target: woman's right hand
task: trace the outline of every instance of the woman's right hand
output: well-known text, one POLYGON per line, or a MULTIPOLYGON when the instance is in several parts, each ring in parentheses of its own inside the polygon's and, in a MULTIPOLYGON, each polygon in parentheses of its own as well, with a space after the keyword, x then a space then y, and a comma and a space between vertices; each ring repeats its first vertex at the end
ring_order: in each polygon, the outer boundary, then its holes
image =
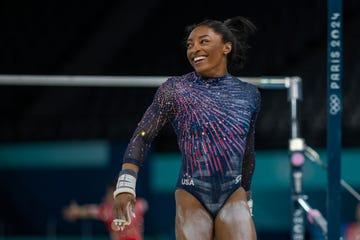
POLYGON ((135 197, 133 194, 129 193, 120 193, 115 197, 113 206, 114 218, 112 225, 112 229, 115 231, 122 231, 125 227, 126 225, 130 225, 131 223, 132 218, 135 217, 134 206, 135 208, 135 197))

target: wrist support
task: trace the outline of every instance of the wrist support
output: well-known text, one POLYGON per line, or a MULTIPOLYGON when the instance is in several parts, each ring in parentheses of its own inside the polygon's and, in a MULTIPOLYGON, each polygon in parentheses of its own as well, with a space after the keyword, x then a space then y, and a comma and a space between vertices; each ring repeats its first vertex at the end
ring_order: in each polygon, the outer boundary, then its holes
POLYGON ((246 193, 247 197, 247 204, 248 204, 251 216, 253 216, 253 206, 252 193, 251 191, 247 191, 246 193))
POLYGON ((137 175, 135 171, 129 169, 125 169, 121 171, 120 171, 116 187, 116 189, 113 194, 114 200, 118 194, 123 193, 129 193, 136 197, 136 193, 135 189, 136 185, 136 181, 137 175))

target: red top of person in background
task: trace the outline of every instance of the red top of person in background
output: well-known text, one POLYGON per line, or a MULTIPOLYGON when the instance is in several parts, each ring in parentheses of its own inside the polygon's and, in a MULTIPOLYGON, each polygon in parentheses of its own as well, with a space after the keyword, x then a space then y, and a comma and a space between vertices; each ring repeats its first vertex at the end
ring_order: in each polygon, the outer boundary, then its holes
POLYGON ((148 203, 145 199, 141 198, 136 198, 135 207, 134 209, 135 217, 133 217, 130 225, 125 226, 124 231, 113 231, 111 227, 114 218, 113 213, 113 196, 114 186, 109 186, 104 197, 103 201, 97 204, 88 204, 80 205, 74 201, 69 205, 65 207, 63 211, 64 218, 69 221, 74 221, 77 219, 94 219, 99 220, 104 222, 112 240, 143 240, 144 230, 144 215, 148 208, 148 203))

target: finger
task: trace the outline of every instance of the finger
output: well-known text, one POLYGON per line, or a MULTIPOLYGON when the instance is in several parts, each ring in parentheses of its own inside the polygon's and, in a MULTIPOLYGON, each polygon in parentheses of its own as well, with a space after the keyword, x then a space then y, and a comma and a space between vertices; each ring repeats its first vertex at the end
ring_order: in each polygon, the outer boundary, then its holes
POLYGON ((113 214, 114 218, 121 219, 123 215, 123 211, 121 206, 122 205, 118 204, 115 203, 113 207, 113 214))
POLYGON ((124 225, 130 225, 131 223, 133 212, 132 210, 132 206, 131 202, 128 202, 126 208, 125 215, 126 223, 125 221, 124 225))
POLYGON ((118 226, 113 222, 111 224, 111 229, 114 231, 120 231, 120 227, 118 226))
POLYGON ((122 231, 124 229, 124 225, 126 221, 127 220, 121 219, 114 219, 112 222, 111 226, 112 230, 117 231, 122 231))
POLYGON ((135 218, 136 217, 135 210, 135 202, 136 201, 132 202, 131 206, 131 210, 130 213, 132 218, 135 218))

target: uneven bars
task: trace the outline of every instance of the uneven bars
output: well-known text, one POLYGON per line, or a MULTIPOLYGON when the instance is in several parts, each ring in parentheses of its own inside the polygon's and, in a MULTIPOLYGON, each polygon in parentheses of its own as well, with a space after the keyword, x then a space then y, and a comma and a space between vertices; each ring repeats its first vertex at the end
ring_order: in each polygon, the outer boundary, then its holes
MULTIPOLYGON (((0 75, 0 85, 13 85, 36 86, 72 86, 95 87, 155 87, 161 85, 169 76, 92 76, 70 75, 0 75)), ((280 89, 289 88, 291 80, 299 80, 299 77, 237 77, 241 80, 263 88, 280 89)))

